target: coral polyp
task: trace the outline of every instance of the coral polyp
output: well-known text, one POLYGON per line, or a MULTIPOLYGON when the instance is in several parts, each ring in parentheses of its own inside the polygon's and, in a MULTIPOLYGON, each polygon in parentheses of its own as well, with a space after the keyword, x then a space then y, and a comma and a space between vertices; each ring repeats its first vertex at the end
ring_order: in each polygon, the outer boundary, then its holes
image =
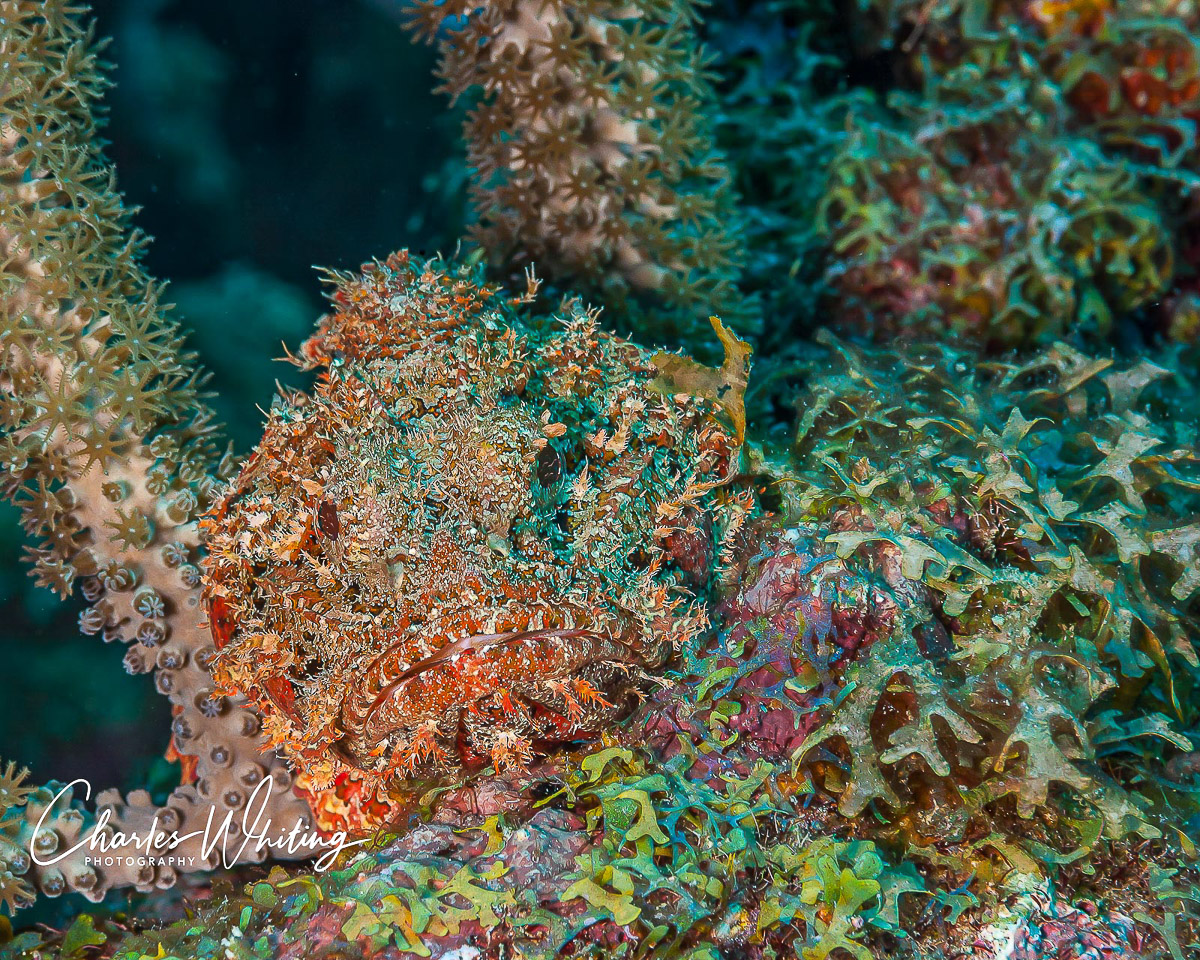
POLYGON ((717 562, 716 532, 740 502, 721 493, 736 469, 736 439, 705 399, 654 387, 659 374, 648 353, 597 328, 595 314, 570 300, 558 320, 524 321, 514 300, 441 263, 416 264, 402 254, 342 280, 334 298, 338 309, 304 347, 302 363, 323 371, 315 393, 280 398, 260 445, 204 522, 210 554, 206 587, 217 644, 216 678, 257 703, 271 744, 283 748, 318 790, 346 772, 368 784, 450 770, 523 767, 550 746, 594 737, 634 702, 643 672, 655 670, 707 622, 703 598, 717 562))

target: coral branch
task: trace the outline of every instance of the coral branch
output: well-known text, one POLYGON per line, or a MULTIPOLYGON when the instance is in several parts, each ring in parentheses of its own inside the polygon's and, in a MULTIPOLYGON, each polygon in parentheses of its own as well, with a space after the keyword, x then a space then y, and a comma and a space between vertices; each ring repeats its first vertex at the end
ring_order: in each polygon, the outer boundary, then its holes
POLYGON ((695 5, 689 0, 586 0, 494 0, 483 5, 463 0, 425 0, 417 5, 416 32, 441 43, 443 89, 456 99, 477 87, 483 94, 465 124, 478 220, 474 233, 496 263, 518 271, 532 264, 551 279, 566 281, 602 302, 628 311, 631 299, 654 305, 649 315, 635 319, 670 337, 704 332, 705 317, 716 310, 742 330, 751 320, 735 287, 741 268, 741 229, 724 160, 715 150, 706 116, 713 97, 705 73, 706 61, 695 36, 695 5))
MULTIPOLYGON (((189 781, 158 811, 140 791, 123 802, 111 791, 96 798, 122 830, 145 830, 153 819, 193 830, 211 806, 236 810, 269 769, 280 783, 291 781, 273 758, 259 757, 257 718, 214 694, 207 668, 212 645, 199 602, 199 538, 194 516, 206 506, 220 477, 230 472, 230 457, 220 455, 212 419, 198 397, 199 377, 174 325, 165 319, 160 289, 137 265, 145 239, 135 231, 96 143, 96 104, 106 82, 97 70, 97 46, 65 2, 3 4, 0 73, 0 246, 5 254, 0 280, 0 405, 4 493, 22 507, 24 527, 41 544, 28 550, 39 582, 66 596, 77 586, 90 605, 79 617, 82 631, 131 644, 124 660, 130 672, 154 672, 156 686, 174 705, 173 735, 189 781)), ((174 873, 167 867, 96 869, 82 864, 82 853, 52 870, 32 869, 28 877, 48 895, 75 889, 97 899, 112 884, 171 885, 174 873)), ((27 857, 32 821, 53 795, 41 790, 26 808, 26 822, 10 822, 0 856, 11 869, 31 867, 27 857)), ((49 850, 81 833, 90 818, 63 799, 37 843, 49 850)), ((304 805, 289 798, 278 815, 300 816, 304 805)))

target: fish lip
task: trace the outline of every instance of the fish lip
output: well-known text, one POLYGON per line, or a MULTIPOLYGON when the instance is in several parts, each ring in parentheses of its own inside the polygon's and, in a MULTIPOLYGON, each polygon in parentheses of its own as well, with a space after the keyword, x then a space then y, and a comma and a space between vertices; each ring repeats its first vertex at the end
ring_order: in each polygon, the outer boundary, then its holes
MULTIPOLYGON (((555 628, 517 631, 467 636, 447 645, 428 657, 410 666, 394 679, 377 695, 357 726, 358 736, 363 735, 387 699, 410 680, 463 652, 488 650, 493 647, 507 645, 535 638, 556 638, 569 639, 587 637, 615 642, 628 649, 632 662, 643 662, 643 658, 637 655, 632 645, 622 637, 614 637, 597 631, 578 628, 555 628)), ((367 673, 393 649, 395 645, 379 654, 367 669, 367 673)), ((369 742, 378 743, 386 736, 385 732, 369 742)))

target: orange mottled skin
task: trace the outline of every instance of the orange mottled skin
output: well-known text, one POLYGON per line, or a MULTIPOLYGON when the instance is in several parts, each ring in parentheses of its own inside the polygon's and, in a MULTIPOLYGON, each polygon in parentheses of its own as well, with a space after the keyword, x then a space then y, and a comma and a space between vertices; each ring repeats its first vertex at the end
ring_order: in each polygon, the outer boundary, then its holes
POLYGON ((416 266, 402 254, 342 283, 334 299, 340 309, 303 348, 304 363, 323 372, 314 394, 284 397, 274 407, 262 443, 204 522, 211 551, 205 590, 217 646, 215 673, 223 687, 242 692, 260 709, 267 739, 292 759, 312 795, 372 789, 395 781, 487 766, 522 769, 561 745, 593 738, 636 703, 643 679, 707 624, 704 598, 717 562, 716 536, 746 501, 725 493, 737 442, 703 399, 655 390, 656 370, 642 349, 598 330, 592 313, 565 303, 558 318, 524 319, 516 311, 528 298, 503 301, 496 291, 436 264, 416 266))

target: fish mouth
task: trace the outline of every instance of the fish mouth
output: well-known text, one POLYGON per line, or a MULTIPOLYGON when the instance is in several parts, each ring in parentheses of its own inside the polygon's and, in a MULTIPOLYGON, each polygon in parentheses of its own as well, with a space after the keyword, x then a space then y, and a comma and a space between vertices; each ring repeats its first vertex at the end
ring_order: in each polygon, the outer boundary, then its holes
MULTIPOLYGON (((589 638, 597 640, 613 639, 604 634, 579 628, 562 628, 558 629, 539 629, 467 636, 447 645, 428 657, 410 666, 384 688, 377 696, 365 715, 364 726, 370 721, 389 697, 404 684, 419 675, 468 651, 478 652, 495 647, 516 644, 527 640, 548 639, 576 639, 589 638)), ((372 662, 368 672, 390 652, 390 648, 372 662)), ((617 639, 619 643, 633 651, 624 641, 617 639)))
MULTIPOLYGON (((375 750, 392 732, 392 728, 374 731, 374 735, 368 735, 387 701, 412 680, 466 653, 476 653, 530 641, 587 639, 619 648, 624 655, 612 658, 625 663, 644 664, 645 660, 628 640, 601 632, 582 628, 540 628, 465 636, 449 644, 429 656, 409 666, 382 688, 364 712, 352 723, 343 723, 344 735, 328 747, 340 759, 367 773, 371 764, 365 761, 363 751, 375 750)), ((397 648, 394 643, 375 658, 364 673, 369 674, 397 648)), ((536 706, 553 713, 553 707, 537 701, 536 706)))

